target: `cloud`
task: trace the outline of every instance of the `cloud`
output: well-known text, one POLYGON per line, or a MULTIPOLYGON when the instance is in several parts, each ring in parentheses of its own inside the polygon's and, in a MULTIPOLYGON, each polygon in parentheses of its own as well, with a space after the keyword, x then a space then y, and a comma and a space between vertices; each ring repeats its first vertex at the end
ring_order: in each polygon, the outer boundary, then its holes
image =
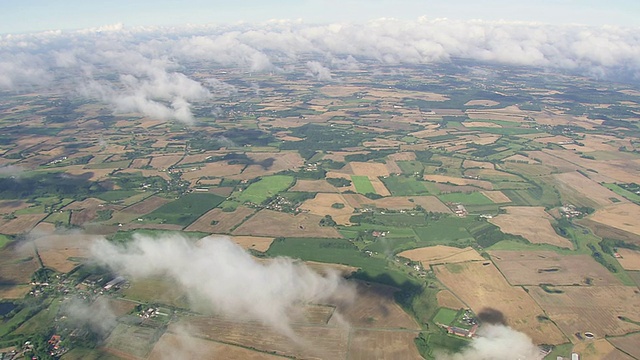
POLYGON ((474 338, 470 344, 462 352, 453 354, 440 354, 435 357, 439 360, 463 360, 467 359, 482 360, 540 360, 543 358, 538 347, 534 345, 529 337, 525 334, 503 325, 495 324, 490 324, 481 326, 478 332, 478 337, 474 338))
POLYGON ((332 76, 330 70, 318 62, 316 61, 308 61, 306 64, 308 70, 307 75, 315 78, 319 81, 332 81, 332 76))
POLYGON ((186 291, 194 305, 203 306, 222 315, 249 320, 259 321, 294 339, 295 335, 290 326, 291 316, 302 305, 308 303, 322 303, 334 299, 350 300, 354 295, 356 290, 335 272, 328 272, 321 275, 289 258, 276 258, 264 263, 258 262, 240 247, 226 238, 206 237, 196 243, 179 234, 167 235, 156 238, 135 234, 132 242, 124 247, 117 246, 105 240, 97 241, 92 249, 93 256, 97 261, 134 280, 155 275, 161 275, 170 278, 186 291))
POLYGON ((64 302, 61 308, 61 313, 65 315, 73 327, 83 327, 97 335, 99 339, 105 339, 117 324, 117 318, 110 306, 107 298, 99 297, 91 303, 78 298, 72 298, 64 302))

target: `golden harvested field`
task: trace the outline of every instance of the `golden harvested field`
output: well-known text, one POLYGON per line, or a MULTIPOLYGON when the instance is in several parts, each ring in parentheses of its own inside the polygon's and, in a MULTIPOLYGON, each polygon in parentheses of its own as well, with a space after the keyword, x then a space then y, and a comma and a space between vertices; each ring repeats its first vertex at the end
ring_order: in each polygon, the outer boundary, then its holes
MULTIPOLYGON (((326 173, 326 177, 327 179, 332 178, 343 178, 348 180, 351 181, 351 175, 350 175, 346 173, 334 171, 330 171, 326 173)), ((336 188, 339 192, 343 192, 348 191, 356 192, 355 186, 354 186, 353 182, 348 186, 336 188)))
POLYGON ((567 172, 569 173, 556 174, 552 176, 557 180, 557 188, 560 193, 571 198, 577 198, 576 202, 584 198, 596 204, 595 207, 600 207, 615 204, 610 198, 616 198, 622 202, 626 203, 627 202, 623 197, 616 194, 612 191, 592 180, 584 176, 577 172, 567 172))
POLYGON ((195 180, 199 179, 199 178, 208 176, 215 177, 226 177, 239 174, 244 169, 245 165, 239 164, 230 165, 225 161, 216 162, 208 163, 200 167, 195 170, 187 170, 183 173, 182 178, 188 181, 195 180))
POLYGON ((19 200, 4 200, 0 201, 0 214, 8 214, 13 212, 19 210, 27 208, 31 206, 31 204, 29 204, 25 201, 19 200))
POLYGON ((501 192, 502 191, 481 191, 481 193, 495 203, 506 203, 511 202, 511 199, 501 192))
POLYGON ((576 344, 573 349, 573 352, 580 354, 580 359, 587 360, 633 360, 634 358, 622 352, 614 347, 610 342, 605 339, 596 339, 598 340, 587 341, 576 344))
POLYGON ((422 196, 403 196, 389 197, 373 200, 366 197, 360 194, 342 194, 345 200, 354 208, 375 207, 383 209, 396 210, 409 210, 414 208, 418 205, 422 206, 427 211, 446 213, 451 213, 451 210, 436 197, 428 195, 422 196))
POLYGON ((362 329, 356 329, 351 332, 349 346, 348 359, 359 360, 382 359, 423 359, 414 343, 414 339, 418 336, 418 332, 396 331, 386 331, 362 329))
POLYGON ((0 233, 10 235, 16 235, 28 232, 38 223, 50 214, 24 214, 22 215, 18 215, 13 219, 10 220, 0 219, 0 233))
POLYGON ((348 329, 339 327, 331 327, 312 325, 292 325, 293 330, 298 338, 296 341, 275 331, 266 325, 260 323, 235 321, 214 317, 194 316, 185 318, 169 326, 168 332, 178 332, 182 328, 188 328, 191 335, 202 339, 207 339, 271 353, 277 355, 309 359, 338 359, 345 358, 348 346, 348 329))
POLYGON ((564 150, 555 150, 545 149, 544 152, 557 157, 562 158, 583 168, 583 170, 590 169, 597 171, 597 173, 590 172, 590 176, 594 179, 598 178, 597 182, 612 182, 629 183, 636 182, 640 174, 640 160, 627 158, 619 153, 615 154, 615 158, 604 161, 597 161, 583 158, 574 151, 564 150))
POLYGON ((342 238, 342 236, 334 227, 323 227, 319 225, 320 220, 324 217, 316 215, 303 213, 296 215, 265 209, 257 213, 242 224, 231 233, 234 235, 245 235, 275 237, 315 237, 342 238))
POLYGON ((0 285, 0 299, 4 300, 7 299, 19 299, 23 298, 27 294, 28 294, 31 289, 31 285, 0 285))
POLYGON ((621 257, 617 259, 621 265, 625 270, 640 270, 640 252, 628 249, 622 248, 618 248, 618 252, 621 257))
POLYGON ((370 183, 371 183, 376 193, 382 196, 391 196, 391 194, 382 181, 378 178, 369 176, 370 183))
POLYGON ((503 208, 508 212, 505 214, 501 214, 489 220, 492 224, 499 226, 503 232, 521 236, 535 244, 544 243, 566 248, 573 249, 573 245, 571 241, 558 235, 553 228, 550 221, 553 218, 545 212, 544 207, 511 206, 503 208))
POLYGON ((474 121, 466 121, 461 124, 465 127, 471 128, 475 128, 478 127, 483 128, 502 128, 502 126, 498 124, 490 122, 474 121))
POLYGON ((245 348, 189 336, 186 331, 182 331, 182 329, 177 329, 177 334, 169 331, 165 332, 155 345, 147 359, 151 360, 154 359, 166 360, 179 359, 215 359, 222 358, 230 360, 257 360, 284 359, 280 356, 274 355, 245 348))
POLYGON ((574 171, 581 168, 581 167, 566 160, 560 157, 555 156, 545 151, 533 151, 529 153, 529 158, 536 160, 540 162, 544 165, 549 166, 555 169, 560 172, 569 172, 574 171))
POLYGON ((462 165, 465 169, 472 168, 493 169, 496 167, 493 163, 481 161, 469 160, 464 160, 462 165))
POLYGON ((503 171, 492 169, 469 169, 464 171, 464 175, 469 176, 477 176, 480 178, 491 180, 503 181, 524 182, 524 180, 520 177, 503 171))
POLYGON ((421 262, 424 268, 428 269, 431 265, 464 262, 469 261, 486 261, 477 251, 470 247, 462 248, 464 249, 441 245, 419 248, 405 251, 398 254, 398 255, 409 259, 413 261, 417 261, 421 262))
POLYGON ((399 146, 400 145, 404 144, 404 142, 395 140, 379 138, 376 138, 372 141, 366 141, 362 144, 364 147, 377 149, 380 148, 394 148, 399 146))
POLYGON ((606 207, 597 211, 589 217, 589 220, 607 225, 616 228, 638 235, 640 235, 640 206, 632 203, 628 203, 624 204, 618 204, 606 207))
POLYGON ((491 308, 499 311, 504 315, 509 326, 528 335, 537 344, 560 344, 567 341, 558 328, 552 322, 539 322, 536 317, 545 313, 542 309, 522 288, 510 286, 494 265, 489 261, 485 262, 474 262, 439 265, 433 267, 435 273, 439 280, 461 299, 465 303, 469 305, 474 312, 478 313, 487 308, 491 308))
POLYGON ((617 348, 636 358, 636 359, 640 359, 640 333, 636 333, 618 337, 613 337, 606 339, 617 348))
POLYGON ((288 191, 311 192, 336 193, 338 191, 334 186, 330 184, 325 180, 310 180, 298 179, 293 187, 288 191))
POLYGON ((527 287, 529 293, 545 310, 548 315, 572 341, 576 340, 573 334, 580 332, 590 331, 598 337, 622 335, 636 331, 640 331, 640 326, 620 320, 618 316, 626 317, 633 320, 638 321, 640 312, 640 297, 636 293, 638 288, 625 286, 593 286, 589 287, 581 286, 563 286, 553 288, 564 292, 559 294, 549 294, 539 287, 527 287))
POLYGON ((385 165, 390 174, 400 174, 402 173, 402 169, 400 168, 396 162, 397 161, 387 159, 385 165))
POLYGON ((465 112, 470 119, 477 120, 487 119, 507 121, 518 122, 524 122, 524 117, 528 115, 528 113, 520 110, 517 106, 513 105, 504 108, 498 109, 469 109, 465 111, 465 112))
POLYGON ((331 151, 324 155, 323 159, 331 160, 333 161, 340 162, 344 162, 345 160, 345 156, 350 155, 362 154, 366 154, 370 152, 371 151, 355 151, 351 152, 343 151, 331 151))
POLYGON ((140 215, 146 214, 151 212, 163 205, 171 201, 171 200, 162 197, 156 196, 151 196, 145 199, 122 210, 121 211, 125 213, 128 213, 140 215))
POLYGON ((502 159, 507 162, 513 161, 516 162, 524 162, 530 164, 539 164, 539 162, 531 158, 518 154, 502 159))
POLYGON ((178 162, 182 159, 182 155, 161 155, 159 156, 153 156, 153 157, 150 163, 150 166, 156 169, 161 170, 165 170, 178 162))
POLYGON ((398 153, 391 154, 387 157, 390 159, 394 161, 412 161, 416 159, 416 156, 414 152, 396 152, 398 153))
POLYGON ((449 290, 440 290, 436 295, 437 301, 439 307, 445 307, 451 309, 457 310, 468 307, 449 290))
POLYGON ((228 233, 237 225, 256 212, 256 210, 245 206, 239 206, 232 212, 226 212, 219 208, 215 208, 206 213, 191 224, 184 230, 189 231, 198 231, 212 233, 219 233, 223 234, 228 233))
POLYGON ((493 185, 491 182, 480 180, 461 178, 449 176, 441 175, 424 175, 423 179, 429 181, 433 181, 439 183, 451 183, 457 185, 469 185, 476 186, 483 189, 488 190, 493 190, 493 185))
POLYGON ((342 194, 326 193, 317 193, 314 199, 307 200, 299 207, 303 210, 307 210, 309 213, 322 216, 329 215, 340 225, 345 225, 350 224, 349 219, 352 215, 354 210, 345 199, 342 194), (333 204, 342 204, 345 206, 340 209, 332 207, 333 204))
POLYGON ((80 201, 74 201, 62 209, 67 210, 80 210, 88 208, 96 207, 101 204, 102 204, 106 203, 102 200, 94 198, 87 198, 87 199, 80 201))
POLYGON ((274 239, 273 237, 267 237, 245 236, 231 236, 230 239, 245 249, 251 249, 256 250, 261 252, 265 252, 270 246, 274 239))
POLYGON ((389 176, 389 172, 385 164, 380 163, 368 162, 351 162, 343 169, 354 175, 368 176, 372 179, 381 176, 389 176))
POLYGON ((273 163, 269 167, 264 167, 261 165, 249 165, 239 174, 230 176, 230 178, 243 180, 272 174, 286 170, 294 170, 304 165, 304 161, 297 152, 290 152, 286 153, 248 153, 247 155, 253 160, 259 163, 265 161, 271 161, 268 159, 274 159, 273 163))
POLYGON ((496 265, 511 285, 535 285, 542 284, 565 285, 587 285, 585 280, 589 277, 591 285, 602 286, 617 285, 621 282, 605 268, 588 255, 560 255, 551 251, 488 251, 496 265))
POLYGON ((140 169, 149 165, 151 158, 138 158, 133 160, 129 167, 132 168, 136 169, 140 169))

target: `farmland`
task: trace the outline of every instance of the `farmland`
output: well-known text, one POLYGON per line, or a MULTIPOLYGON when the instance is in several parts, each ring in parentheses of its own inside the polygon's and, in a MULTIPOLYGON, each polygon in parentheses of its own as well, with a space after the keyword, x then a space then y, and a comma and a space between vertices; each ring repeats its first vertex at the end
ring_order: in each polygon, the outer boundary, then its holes
MULTIPOLYGON (((324 60, 315 53, 295 54, 301 64, 287 64, 287 55, 268 65, 284 71, 249 71, 195 56, 191 63, 167 67, 174 75, 160 78, 171 82, 185 76, 207 89, 206 101, 185 99, 191 122, 183 123, 142 113, 116 111, 103 99, 76 98, 59 90, 0 91, 0 300, 12 312, 2 315, 0 346, 36 340, 56 330, 66 339, 87 329, 63 325, 61 300, 74 295, 94 304, 106 299, 115 317, 98 341, 83 336, 65 356, 71 358, 222 357, 232 359, 310 358, 315 359, 434 359, 440 351, 458 351, 475 341, 448 334, 442 325, 460 324, 466 308, 482 329, 486 311, 501 315, 506 324, 532 338, 535 344, 560 345, 553 353, 567 357, 574 348, 585 356, 620 356, 634 352, 639 325, 640 257, 638 123, 640 92, 628 84, 604 82, 546 69, 512 68, 451 58, 449 63, 404 65, 390 58, 381 62, 363 57, 335 58, 326 69, 332 81, 326 82, 309 70, 324 60), (334 268, 355 290, 354 301, 311 303, 297 299, 290 312, 293 337, 258 319, 240 319, 202 306, 202 294, 192 291, 219 274, 201 271, 189 287, 168 276, 133 277, 95 263, 97 239, 125 247, 138 232, 159 241, 169 230, 188 234, 188 243, 201 250, 207 237, 225 236, 239 246, 238 251, 260 265, 284 255, 321 273, 334 268), (120 285, 105 290, 106 283, 120 274, 127 279, 120 285), (575 335, 587 331, 596 335, 591 343, 575 335), (171 315, 145 314, 150 310, 171 315)), ((105 85, 124 77, 101 67, 95 71, 105 85)), ((259 285, 268 296, 274 282, 262 281, 259 285)), ((206 38, 194 37, 183 45, 187 49, 206 38)), ((243 61, 260 63, 261 58, 237 56, 243 61)), ((172 104, 161 98, 157 106, 172 104)), ((175 268, 192 266, 188 260, 175 268)))

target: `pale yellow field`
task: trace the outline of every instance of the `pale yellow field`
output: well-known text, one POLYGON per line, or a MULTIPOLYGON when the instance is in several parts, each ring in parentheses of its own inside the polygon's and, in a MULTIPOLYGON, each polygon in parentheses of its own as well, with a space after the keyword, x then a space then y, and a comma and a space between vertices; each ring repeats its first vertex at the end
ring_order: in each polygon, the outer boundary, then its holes
POLYGON ((435 273, 439 280, 453 292, 477 314, 487 308, 495 309, 503 314, 506 319, 507 324, 517 330, 525 333, 537 344, 558 344, 566 342, 564 335, 552 322, 539 322, 536 317, 544 314, 543 309, 520 287, 511 287, 494 265, 489 261, 473 262, 439 265, 433 267, 435 273))
POLYGON ((585 360, 600 360, 604 359, 609 360, 633 360, 634 358, 622 352, 614 347, 610 342, 605 339, 596 339, 598 340, 587 341, 576 344, 573 349, 573 352, 580 354, 580 359, 585 360))
POLYGON ((495 167, 494 163, 489 162, 470 160, 464 160, 463 163, 463 167, 466 168, 477 168, 490 169, 494 169, 495 167))
POLYGON ((543 207, 511 206, 506 208, 507 214, 501 214, 489 220, 493 224, 499 226, 503 232, 522 236, 533 244, 544 243, 567 248, 572 249, 573 245, 571 241, 558 235, 551 225, 551 216, 546 213, 543 207))
POLYGON ((436 295, 438 306, 456 310, 467 307, 467 306, 450 291, 448 290, 440 290, 436 295))
POLYGON ((466 121, 461 124, 465 127, 473 128, 477 127, 492 128, 501 128, 502 126, 498 124, 489 122, 473 121, 466 121))
POLYGON ((339 238, 343 237, 334 227, 324 227, 319 225, 322 216, 306 213, 302 213, 295 215, 265 209, 260 211, 242 224, 231 233, 234 235, 245 235, 271 237, 318 237, 339 238))
POLYGON ((420 261, 426 270, 432 265, 464 262, 471 261, 486 261, 477 251, 470 247, 462 248, 464 249, 441 245, 440 245, 409 250, 399 253, 398 255, 409 259, 413 261, 420 261))
POLYGON ((606 207, 597 211, 589 217, 590 220, 617 228, 630 232, 637 235, 640 235, 640 206, 632 203, 618 204, 606 207))
POLYGON ((389 176, 389 172, 385 164, 380 163, 358 162, 350 162, 345 169, 350 169, 353 175, 357 175, 374 177, 383 176, 389 176))
POLYGON ((375 177, 369 176, 370 183, 371 183, 376 193, 382 196, 391 196, 391 194, 384 184, 379 178, 375 177))
POLYGON ((495 203, 499 204, 500 203, 506 203, 511 202, 511 199, 506 196, 503 192, 499 191, 495 190, 497 191, 481 191, 481 193, 495 203))
POLYGON ((182 176, 187 181, 198 179, 202 177, 208 176, 215 177, 222 177, 234 175, 239 174, 243 170, 245 166, 241 164, 228 165, 227 162, 220 161, 222 162, 217 162, 209 163, 195 170, 186 170, 182 176))
POLYGON ((322 216, 329 215, 339 224, 344 225, 350 224, 349 219, 352 216, 354 209, 341 194, 331 193, 317 193, 314 199, 306 200, 300 207, 301 209, 309 211, 310 213, 322 216), (331 207, 336 203, 345 205, 340 209, 331 207))

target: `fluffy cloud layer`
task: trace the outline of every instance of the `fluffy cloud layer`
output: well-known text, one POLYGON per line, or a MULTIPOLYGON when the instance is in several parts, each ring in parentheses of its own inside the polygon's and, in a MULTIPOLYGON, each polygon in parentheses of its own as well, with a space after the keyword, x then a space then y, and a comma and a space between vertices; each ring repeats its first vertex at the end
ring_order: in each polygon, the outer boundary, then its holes
POLYGON ((150 116, 189 123, 193 120, 190 105, 216 94, 221 85, 210 81, 200 83, 185 75, 185 70, 197 61, 199 66, 233 66, 248 72, 273 72, 297 70, 320 81, 336 80, 336 70, 361 68, 361 62, 372 61, 388 64, 422 64, 454 61, 459 58, 483 62, 566 70, 598 78, 621 78, 640 83, 640 32, 638 28, 560 26, 526 23, 463 21, 420 18, 414 21, 381 19, 358 25, 352 24, 309 25, 297 22, 279 21, 258 25, 170 28, 127 28, 120 25, 75 32, 50 32, 34 34, 0 36, 0 90, 20 90, 49 85, 68 79, 70 74, 83 94, 97 98, 113 105, 116 111, 136 111, 150 116))

